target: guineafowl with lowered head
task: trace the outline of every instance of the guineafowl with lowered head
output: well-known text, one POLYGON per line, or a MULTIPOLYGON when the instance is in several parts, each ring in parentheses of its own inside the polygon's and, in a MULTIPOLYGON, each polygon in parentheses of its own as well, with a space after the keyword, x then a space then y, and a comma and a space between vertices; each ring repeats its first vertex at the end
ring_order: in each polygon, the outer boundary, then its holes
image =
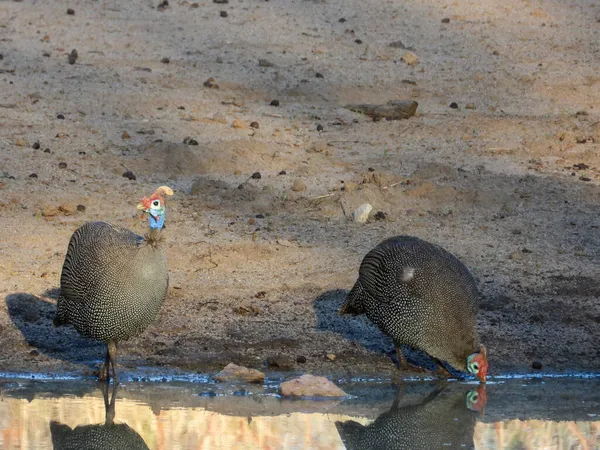
POLYGON ((143 198, 137 208, 148 215, 149 231, 142 237, 129 230, 103 222, 88 222, 77 229, 71 237, 62 270, 60 290, 54 322, 56 326, 71 324, 81 334, 107 343, 107 352, 104 364, 100 370, 99 379, 109 381, 111 366, 114 383, 118 382, 116 366, 117 343, 139 334, 154 320, 166 296, 168 285, 168 274, 166 258, 163 246, 164 236, 162 231, 164 226, 166 209, 164 196, 173 194, 172 188, 160 186, 150 198, 143 198))
POLYGON ((448 375, 441 361, 447 362, 458 370, 471 372, 485 383, 488 365, 485 347, 479 343, 476 318, 479 293, 472 275, 462 262, 441 247, 412 236, 397 236, 383 241, 364 257, 359 270, 359 277, 340 311, 343 314, 364 314, 394 341, 401 366, 407 366, 401 346, 406 345, 423 351, 435 359, 441 372, 448 375))

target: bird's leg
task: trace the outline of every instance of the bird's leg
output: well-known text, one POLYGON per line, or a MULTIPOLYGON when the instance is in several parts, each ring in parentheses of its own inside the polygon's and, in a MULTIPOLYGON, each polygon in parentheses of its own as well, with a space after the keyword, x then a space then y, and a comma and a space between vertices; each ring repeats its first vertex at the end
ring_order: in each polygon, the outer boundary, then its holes
POLYGON ((433 374, 441 378, 450 378, 454 376, 448 371, 448 370, 445 366, 440 360, 436 358, 435 361, 437 367, 433 374))
POLYGON ((101 367, 99 371, 99 375, 98 377, 99 381, 109 381, 109 373, 110 357, 108 347, 107 350, 105 357, 105 361, 103 365, 101 367))
POLYGON ((407 371, 420 372, 426 372, 426 370, 421 367, 410 364, 407 360, 400 345, 396 346, 396 352, 399 364, 398 369, 407 371))
MULTIPOLYGON (((116 368, 117 346, 115 341, 111 340, 107 342, 108 351, 108 355, 110 364, 112 367, 113 380, 114 384, 118 384, 118 377, 116 368)), ((107 365, 107 380, 109 375, 108 369, 107 365)))

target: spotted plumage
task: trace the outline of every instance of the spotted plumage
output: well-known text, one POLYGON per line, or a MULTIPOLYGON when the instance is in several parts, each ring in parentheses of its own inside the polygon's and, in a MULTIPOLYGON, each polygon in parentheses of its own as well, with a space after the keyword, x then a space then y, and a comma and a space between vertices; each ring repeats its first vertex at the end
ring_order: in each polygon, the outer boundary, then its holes
POLYGON ((364 314, 395 342, 400 362, 406 364, 400 346, 405 345, 424 351, 437 360, 446 362, 462 371, 468 370, 476 374, 484 381, 487 370, 487 361, 484 348, 480 349, 480 345, 476 327, 477 306, 479 294, 474 280, 468 269, 453 255, 439 246, 411 236, 398 236, 383 241, 365 256, 360 266, 358 280, 348 295, 341 312, 351 314, 364 314))
MULTIPOLYGON (((77 229, 71 237, 62 270, 55 325, 72 324, 81 335, 106 342, 108 346, 107 358, 100 378, 109 378, 108 365, 112 362, 115 379, 116 344, 139 334, 154 320, 166 296, 168 285, 168 274, 166 258, 163 246, 162 226, 164 222, 164 199, 155 193, 151 200, 144 199, 141 207, 149 216, 149 232, 143 237, 129 230, 103 222, 88 222, 77 229)), ((157 190, 158 194, 173 192, 168 188, 164 187, 157 190)))
POLYGON ((438 387, 419 403, 413 404, 401 405, 400 397, 396 399, 390 410, 382 414, 372 423, 366 426, 354 421, 336 422, 336 427, 347 450, 415 450, 474 449, 473 435, 478 412, 486 405, 485 387, 481 384, 478 389, 465 393, 461 386, 456 386, 451 390, 438 387))

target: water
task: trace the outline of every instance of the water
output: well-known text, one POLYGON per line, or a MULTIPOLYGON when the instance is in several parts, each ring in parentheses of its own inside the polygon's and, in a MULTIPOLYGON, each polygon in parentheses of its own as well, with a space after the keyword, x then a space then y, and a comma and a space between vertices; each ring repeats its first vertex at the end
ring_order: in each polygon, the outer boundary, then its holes
POLYGON ((326 401, 281 399, 277 394, 278 378, 273 378, 262 386, 210 383, 208 377, 194 377, 195 382, 179 381, 186 377, 170 377, 162 382, 135 382, 130 378, 116 389, 95 382, 75 379, 54 379, 0 378, 0 449, 65 449, 69 448, 136 449, 347 449, 395 448, 408 449, 465 448, 490 449, 600 449, 600 377, 547 378, 535 379, 505 377, 491 382, 484 387, 474 383, 456 382, 406 382, 396 385, 386 382, 366 381, 340 384, 352 396, 348 399, 326 401))

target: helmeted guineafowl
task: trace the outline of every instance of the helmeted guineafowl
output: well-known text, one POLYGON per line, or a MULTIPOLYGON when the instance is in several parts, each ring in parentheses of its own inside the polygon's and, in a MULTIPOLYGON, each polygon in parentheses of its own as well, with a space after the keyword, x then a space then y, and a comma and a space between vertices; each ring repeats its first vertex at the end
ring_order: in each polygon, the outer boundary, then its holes
POLYGON ((149 198, 143 198, 137 208, 148 214, 149 229, 144 238, 129 230, 102 222, 88 222, 77 229, 71 237, 61 274, 61 282, 56 315, 54 321, 55 325, 72 324, 80 334, 107 343, 107 352, 104 364, 100 371, 100 379, 110 379, 109 369, 111 365, 114 382, 118 382, 116 367, 117 343, 141 333, 155 318, 166 297, 168 282, 167 262, 162 243, 164 239, 162 232, 165 219, 165 204, 164 195, 172 195, 174 191, 163 185, 149 198))
POLYGON ((389 411, 383 413, 372 423, 366 426, 354 421, 336 422, 336 427, 347 450, 431 450, 454 449, 474 449, 474 433, 477 416, 482 412, 487 400, 483 383, 475 390, 471 390, 466 393, 464 387, 460 385, 450 387, 439 386, 418 404, 401 405, 400 391, 389 411))
POLYGON ((400 346, 404 344, 427 353, 436 360, 441 371, 445 371, 440 361, 445 361, 458 370, 470 372, 485 382, 488 366, 485 347, 480 345, 476 325, 477 306, 479 294, 474 280, 468 269, 453 255, 439 246, 411 236, 398 236, 383 241, 365 256, 360 266, 358 279, 339 312, 349 314, 364 314, 394 341, 401 366, 408 366, 400 346))
POLYGON ((104 385, 105 419, 105 423, 99 424, 78 426, 73 428, 55 421, 50 422, 50 428, 53 447, 54 450, 101 450, 116 449, 139 450, 148 450, 148 447, 142 437, 134 430, 125 423, 114 423, 115 411, 116 391, 117 387, 114 384, 110 402, 108 399, 108 385, 104 385))

